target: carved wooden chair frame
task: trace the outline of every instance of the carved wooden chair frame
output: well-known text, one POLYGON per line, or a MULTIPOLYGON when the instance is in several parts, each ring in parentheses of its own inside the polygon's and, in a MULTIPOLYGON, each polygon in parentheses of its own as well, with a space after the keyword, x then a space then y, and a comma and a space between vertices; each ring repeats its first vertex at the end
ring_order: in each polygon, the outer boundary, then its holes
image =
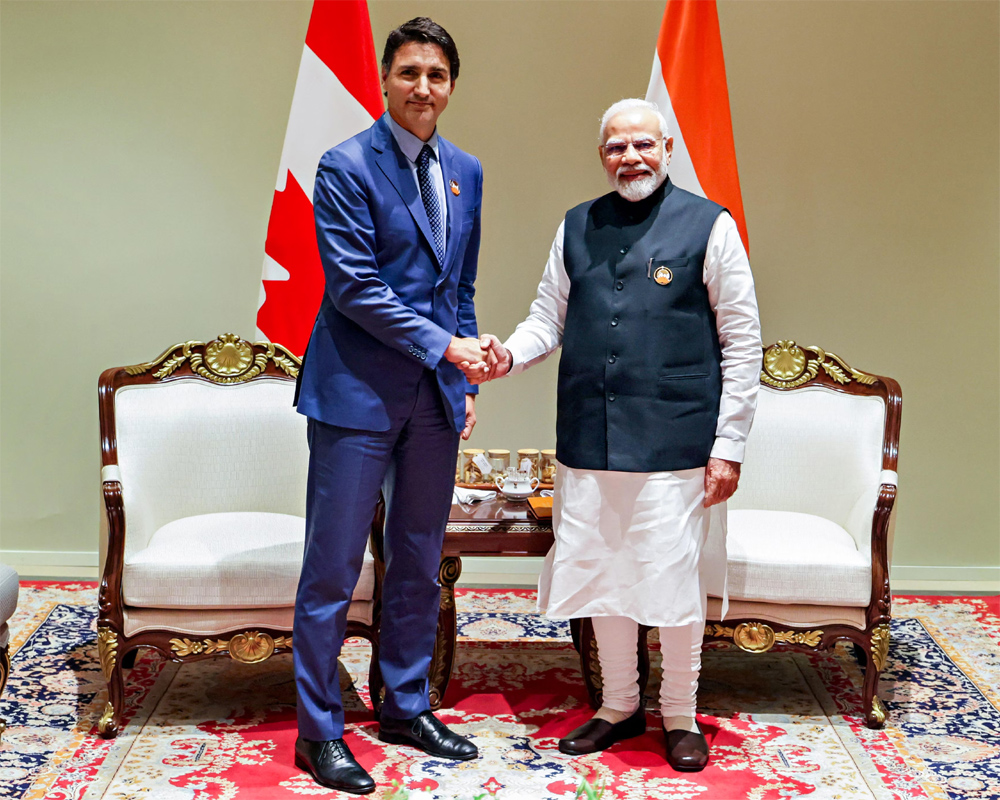
MULTIPOLYGON (((1 698, 9 677, 11 667, 10 656, 10 642, 0 650, 0 696, 1 698)), ((0 717, 0 740, 2 740, 2 736, 6 729, 6 722, 0 717)))
MULTIPOLYGON (((865 629, 843 624, 823 625, 822 629, 805 630, 778 623, 763 616, 706 621, 705 641, 731 641, 742 650, 754 654, 767 652, 777 645, 796 649, 819 650, 834 646, 838 640, 852 641, 855 653, 864 668, 862 703, 866 726, 875 729, 883 727, 888 714, 877 693, 880 674, 886 662, 890 644, 891 601, 888 555, 890 520, 896 497, 896 485, 882 484, 879 490, 872 525, 871 545, 872 583, 871 598, 865 614, 865 629)), ((846 394, 881 397, 885 408, 882 454, 882 470, 895 472, 897 468, 902 396, 899 384, 894 379, 856 371, 839 357, 816 346, 801 347, 791 340, 781 340, 763 351, 762 384, 781 391, 792 391, 805 386, 821 386, 846 394)), ((601 677, 596 644, 590 619, 582 619, 572 626, 574 643, 580 653, 582 669, 591 703, 596 709, 601 703, 601 677)), ((648 628, 641 626, 638 645, 640 686, 645 689, 649 674, 649 659, 646 641, 648 628)))
MULTIPOLYGON (((137 647, 154 648, 172 661, 184 663, 225 655, 244 663, 260 663, 276 653, 289 652, 294 644, 288 631, 265 627, 235 628, 207 638, 191 639, 169 629, 145 630, 129 637, 124 634, 124 608, 122 585, 126 524, 121 481, 106 478, 101 484, 108 529, 107 556, 99 590, 98 644, 99 658, 109 695, 97 728, 103 738, 114 738, 120 730, 124 705, 124 668, 131 667, 137 647)), ((295 381, 302 361, 280 345, 268 342, 251 343, 233 334, 225 334, 210 342, 189 341, 172 346, 151 362, 103 371, 98 388, 102 459, 102 467, 118 467, 115 415, 115 398, 117 391, 127 386, 147 385, 180 380, 197 380, 222 385, 236 385, 259 378, 295 381)), ((379 698, 382 681, 378 664, 382 585, 385 571, 381 538, 381 524, 372 524, 372 551, 375 557, 375 582, 371 625, 349 620, 344 638, 365 637, 372 645, 369 679, 373 699, 379 698)))

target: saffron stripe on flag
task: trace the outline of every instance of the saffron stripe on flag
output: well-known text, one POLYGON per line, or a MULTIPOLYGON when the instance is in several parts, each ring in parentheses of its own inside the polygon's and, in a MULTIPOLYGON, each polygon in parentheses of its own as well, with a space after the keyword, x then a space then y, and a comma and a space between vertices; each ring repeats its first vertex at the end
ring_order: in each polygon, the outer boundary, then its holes
POLYGON ((678 170, 677 185, 700 194, 727 207, 735 220, 745 247, 750 251, 737 167, 725 67, 716 0, 667 0, 659 35, 647 99, 660 105, 669 123, 677 120, 671 131, 675 138, 675 151, 680 138, 696 179, 697 188, 682 183, 684 158, 675 167, 672 162, 671 174, 678 170))

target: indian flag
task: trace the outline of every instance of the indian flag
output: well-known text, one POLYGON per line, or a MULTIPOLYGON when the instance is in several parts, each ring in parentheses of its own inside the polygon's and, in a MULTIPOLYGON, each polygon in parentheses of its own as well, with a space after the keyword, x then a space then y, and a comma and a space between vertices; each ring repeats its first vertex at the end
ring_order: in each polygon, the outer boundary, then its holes
POLYGON ((671 180, 679 187, 712 200, 728 208, 738 227, 745 248, 750 252, 738 174, 721 37, 715 0, 668 0, 658 38, 646 99, 657 104, 667 120, 674 146, 670 169, 671 180))

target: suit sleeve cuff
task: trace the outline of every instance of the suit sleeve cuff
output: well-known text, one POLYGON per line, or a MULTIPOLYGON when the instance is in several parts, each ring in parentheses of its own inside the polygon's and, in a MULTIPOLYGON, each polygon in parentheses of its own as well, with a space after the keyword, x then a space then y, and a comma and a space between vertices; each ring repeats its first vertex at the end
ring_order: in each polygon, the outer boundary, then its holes
POLYGON ((716 438, 711 453, 711 457, 738 463, 744 462, 745 447, 745 443, 722 438, 716 438))
POLYGON ((424 342, 415 347, 411 345, 409 349, 410 354, 419 360, 423 366, 429 369, 436 369, 443 358, 445 352, 451 344, 452 335, 434 324, 434 330, 429 331, 424 342))

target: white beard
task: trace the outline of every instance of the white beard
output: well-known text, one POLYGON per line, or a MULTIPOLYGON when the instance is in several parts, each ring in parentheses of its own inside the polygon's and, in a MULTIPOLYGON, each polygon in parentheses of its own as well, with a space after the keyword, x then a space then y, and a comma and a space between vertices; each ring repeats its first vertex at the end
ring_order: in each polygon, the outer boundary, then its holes
POLYGON ((621 167, 613 178, 608 174, 608 182, 615 191, 626 200, 633 202, 639 201, 648 197, 660 187, 667 177, 667 163, 663 159, 656 172, 648 169, 648 174, 641 178, 630 181, 623 180, 620 175, 627 167, 621 167))

